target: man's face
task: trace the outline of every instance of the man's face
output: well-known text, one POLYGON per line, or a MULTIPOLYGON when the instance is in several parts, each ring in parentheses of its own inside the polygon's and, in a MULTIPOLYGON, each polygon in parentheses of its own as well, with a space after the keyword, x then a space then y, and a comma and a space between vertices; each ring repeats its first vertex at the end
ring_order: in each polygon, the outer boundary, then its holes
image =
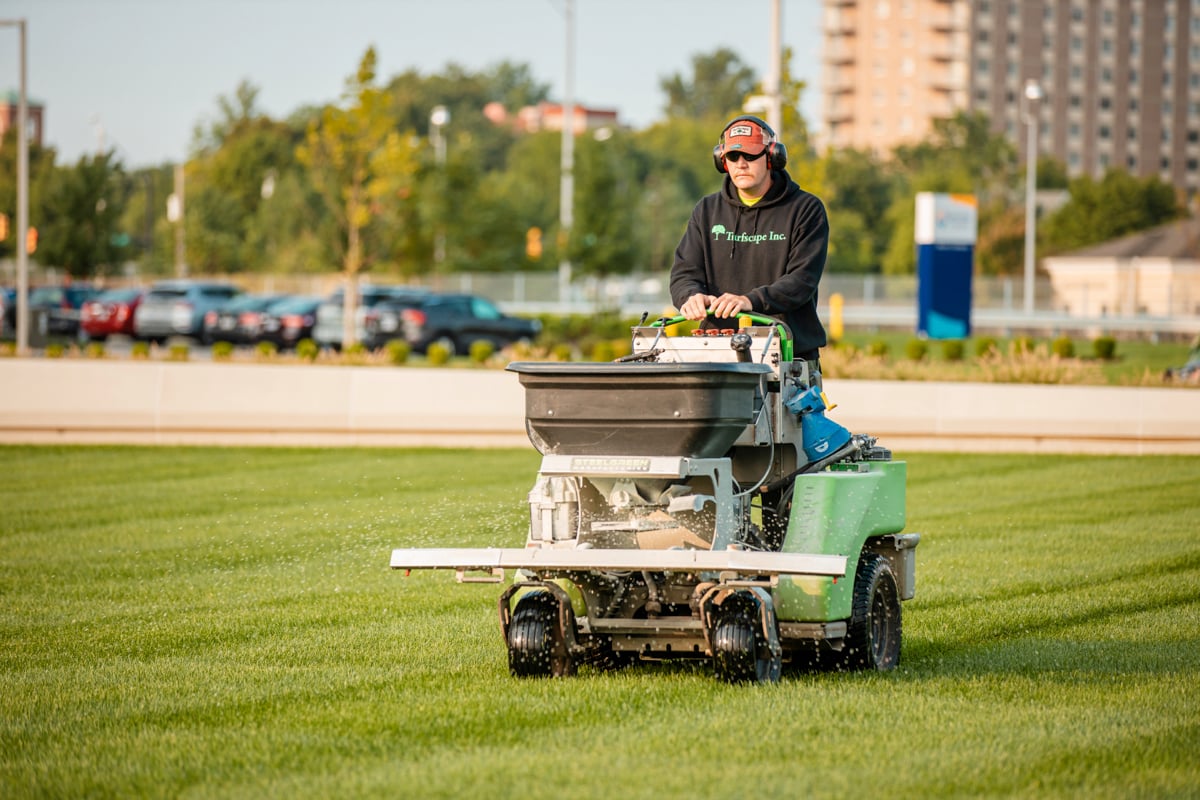
POLYGON ((765 151, 753 160, 749 160, 743 156, 742 152, 736 150, 726 154, 725 159, 726 169, 734 184, 742 194, 751 197, 762 197, 770 187, 770 176, 765 151))

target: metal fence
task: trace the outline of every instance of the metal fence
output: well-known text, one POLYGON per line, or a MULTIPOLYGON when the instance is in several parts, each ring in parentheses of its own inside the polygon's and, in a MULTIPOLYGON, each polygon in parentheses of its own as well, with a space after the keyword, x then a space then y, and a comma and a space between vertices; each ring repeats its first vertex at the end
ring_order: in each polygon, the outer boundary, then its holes
MULTIPOLYGON (((645 273, 598 278, 582 276, 563 288, 556 272, 512 272, 508 273, 452 273, 426 276, 407 283, 445 292, 466 292, 488 297, 509 312, 529 314, 572 313, 582 314, 613 313, 635 318, 647 313, 653 318, 673 311, 668 292, 668 274, 645 273)), ((1024 314, 1024 280, 1011 277, 976 277, 973 282, 972 326, 975 332, 1008 335, 1019 332, 1060 333, 1194 336, 1200 335, 1200 315, 1177 313, 1166 317, 1137 312, 1080 315, 1062 311, 1049 280, 1043 277, 1035 281, 1035 314, 1024 314)), ((843 321, 850 328, 916 330, 917 281, 915 276, 854 275, 828 273, 821 280, 819 313, 829 322, 829 298, 838 293, 843 299, 843 321)), ((243 274, 219 277, 236 282, 247 290, 326 296, 342 283, 339 274, 332 272, 319 275, 277 275, 243 274)), ((37 268, 31 276, 31 285, 61 281, 61 274, 37 268)), ((114 285, 149 284, 158 278, 132 275, 110 281, 114 285)), ((12 262, 0 262, 0 284, 11 284, 12 262)), ((363 274, 364 282, 398 283, 385 275, 363 274)))

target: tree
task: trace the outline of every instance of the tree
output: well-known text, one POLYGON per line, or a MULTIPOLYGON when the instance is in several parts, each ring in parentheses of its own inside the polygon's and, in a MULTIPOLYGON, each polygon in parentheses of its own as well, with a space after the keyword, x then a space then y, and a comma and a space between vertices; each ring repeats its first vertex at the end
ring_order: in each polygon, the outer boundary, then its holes
POLYGON ((1086 176, 1072 180, 1069 186, 1070 200, 1060 209, 1046 218, 1040 229, 1047 251, 1062 252, 1109 240, 1165 223, 1182 216, 1185 212, 1178 204, 1174 188, 1154 175, 1140 180, 1117 168, 1109 171, 1098 181, 1086 176))
POLYGON ((391 95, 376 86, 376 54, 373 46, 366 51, 355 74, 348 79, 344 97, 350 104, 346 109, 330 105, 310 124, 303 145, 296 151, 300 162, 309 168, 314 185, 337 222, 340 233, 339 244, 346 283, 344 294, 344 345, 349 346, 357 342, 356 319, 360 273, 386 254, 386 245, 370 237, 370 226, 396 206, 398 199, 410 192, 417 167, 414 145, 396 130, 391 112, 391 95))
POLYGON ((39 261, 61 267, 72 277, 81 278, 102 274, 119 263, 127 243, 119 234, 118 223, 126 201, 123 170, 113 151, 97 155, 81 157, 74 167, 56 169, 50 182, 39 227, 38 248, 39 261))
MULTIPOLYGON (((10 126, 0 140, 0 213, 8 217, 8 236, 0 242, 0 258, 12 258, 16 251, 17 199, 17 126, 10 126)), ((30 142, 28 146, 29 184, 28 208, 30 227, 38 227, 45 218, 45 200, 56 170, 56 151, 30 142)))
POLYGON ((665 112, 669 118, 684 117, 701 120, 723 119, 742 108, 744 101, 758 83, 753 69, 742 62, 735 52, 726 48, 721 48, 710 54, 697 54, 692 57, 692 75, 690 81, 679 73, 659 81, 667 97, 665 112))
POLYGON ((912 274, 915 270, 915 249, 913 243, 915 215, 915 195, 923 191, 973 194, 978 200, 980 227, 984 228, 993 215, 1002 214, 1009 204, 1015 179, 1016 155, 1013 146, 1004 136, 991 130, 986 115, 959 111, 953 118, 935 120, 930 135, 918 144, 897 146, 893 154, 900 180, 886 216, 892 234, 883 261, 883 271, 888 274, 912 274))
POLYGON ((878 272, 891 238, 891 228, 887 223, 887 213, 897 189, 902 183, 897 177, 893 166, 870 152, 852 149, 830 151, 824 159, 825 189, 821 194, 830 215, 830 249, 827 269, 834 272, 878 272))

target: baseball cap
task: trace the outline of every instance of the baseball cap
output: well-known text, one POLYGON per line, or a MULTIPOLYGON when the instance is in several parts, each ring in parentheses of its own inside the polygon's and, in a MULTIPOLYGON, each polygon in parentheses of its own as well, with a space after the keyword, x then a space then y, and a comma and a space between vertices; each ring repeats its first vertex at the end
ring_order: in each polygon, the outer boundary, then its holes
POLYGON ((770 141, 769 137, 760 125, 750 120, 737 120, 724 131, 723 137, 724 151, 739 150, 755 156, 764 151, 770 141))

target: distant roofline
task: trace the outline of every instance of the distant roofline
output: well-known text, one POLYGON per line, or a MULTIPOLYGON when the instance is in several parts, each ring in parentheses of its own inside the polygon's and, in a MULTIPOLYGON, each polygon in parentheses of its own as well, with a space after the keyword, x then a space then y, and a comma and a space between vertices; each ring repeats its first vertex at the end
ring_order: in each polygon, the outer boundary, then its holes
MULTIPOLYGON (((19 90, 14 90, 10 89, 2 95, 3 101, 6 105, 18 106, 20 102, 20 94, 19 90)), ((30 108, 44 108, 44 103, 27 95, 26 100, 26 105, 30 108)))

